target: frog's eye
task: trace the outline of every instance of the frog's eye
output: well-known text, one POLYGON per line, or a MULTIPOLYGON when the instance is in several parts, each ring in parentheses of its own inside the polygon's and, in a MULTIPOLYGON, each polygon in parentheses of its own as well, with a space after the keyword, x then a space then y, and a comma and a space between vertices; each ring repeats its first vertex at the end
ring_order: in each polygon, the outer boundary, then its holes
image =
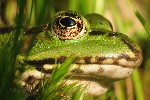
POLYGON ((84 35, 86 31, 86 23, 84 19, 77 13, 72 11, 64 11, 57 13, 53 20, 51 24, 51 28, 52 34, 53 34, 59 38, 64 40, 71 39, 75 39, 80 37, 84 35))

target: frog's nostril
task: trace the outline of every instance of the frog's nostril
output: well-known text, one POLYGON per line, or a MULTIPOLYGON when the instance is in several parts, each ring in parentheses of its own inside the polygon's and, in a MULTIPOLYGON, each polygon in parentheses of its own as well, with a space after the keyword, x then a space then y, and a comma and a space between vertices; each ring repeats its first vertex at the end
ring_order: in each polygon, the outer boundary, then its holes
POLYGON ((69 17, 64 17, 66 18, 62 18, 60 21, 60 24, 64 25, 62 26, 70 27, 76 25, 76 21, 73 19, 69 17))

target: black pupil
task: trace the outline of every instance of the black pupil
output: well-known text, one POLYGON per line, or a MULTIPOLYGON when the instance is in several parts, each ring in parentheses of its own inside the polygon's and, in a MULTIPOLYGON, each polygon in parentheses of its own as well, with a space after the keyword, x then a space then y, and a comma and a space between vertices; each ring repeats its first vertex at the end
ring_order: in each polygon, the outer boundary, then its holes
POLYGON ((62 18, 60 21, 60 22, 63 26, 70 27, 75 25, 76 24, 75 20, 69 17, 64 17, 66 18, 62 18))

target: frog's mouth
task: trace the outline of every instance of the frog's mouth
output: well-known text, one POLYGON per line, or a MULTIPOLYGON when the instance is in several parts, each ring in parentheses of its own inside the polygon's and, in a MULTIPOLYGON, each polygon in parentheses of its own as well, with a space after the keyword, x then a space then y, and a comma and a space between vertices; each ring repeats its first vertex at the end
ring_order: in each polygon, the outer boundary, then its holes
MULTIPOLYGON (((76 63, 76 64, 81 65, 86 65, 91 64, 91 65, 95 64, 102 65, 111 65, 120 66, 125 68, 129 67, 127 68, 134 68, 138 67, 141 63, 141 59, 142 60, 141 56, 135 57, 129 57, 128 55, 124 54, 120 55, 107 55, 107 57, 95 56, 83 57, 79 57, 79 59, 76 63)), ((27 60, 24 62, 30 65, 42 65, 47 64, 51 65, 56 64, 60 64, 64 62, 64 61, 67 57, 65 56, 61 56, 57 58, 51 58, 40 60, 27 60)))
MULTIPOLYGON (((128 66, 129 60, 127 64, 126 62, 128 61, 124 60, 124 63, 120 63, 120 62, 113 58, 113 59, 104 58, 100 57, 87 57, 83 58, 79 58, 79 59, 74 65, 73 63, 69 74, 73 75, 75 77, 95 79, 97 80, 105 78, 116 79, 120 79, 128 77, 132 72, 134 68, 131 68, 129 64, 128 66)), ((56 62, 55 59, 51 58, 47 59, 39 61, 27 61, 25 62, 31 65, 34 65, 36 69, 45 73, 51 74, 54 68, 55 62, 56 62)), ((67 57, 61 57, 57 59, 57 63, 59 64, 63 63, 66 58, 67 57)), ((135 63, 133 62, 129 63, 132 65, 135 63)))
MULTIPOLYGON (((125 54, 123 55, 116 56, 108 55, 106 59, 106 57, 101 57, 97 56, 93 57, 79 57, 79 59, 75 64, 71 64, 73 65, 70 70, 70 73, 75 73, 73 74, 79 77, 80 76, 89 77, 89 76, 93 78, 99 80, 97 79, 105 78, 116 79, 120 79, 128 77, 132 72, 134 68, 138 67, 141 63, 141 58, 133 58, 129 57, 125 54)), ((60 56, 62 57, 56 58, 58 59, 52 58, 41 60, 36 61, 32 60, 25 61, 26 63, 30 65, 34 65, 36 69, 41 70, 46 73, 51 73, 53 70, 55 64, 59 64, 63 63, 66 58, 65 56, 60 56), (36 67, 39 66, 41 67, 36 67)))

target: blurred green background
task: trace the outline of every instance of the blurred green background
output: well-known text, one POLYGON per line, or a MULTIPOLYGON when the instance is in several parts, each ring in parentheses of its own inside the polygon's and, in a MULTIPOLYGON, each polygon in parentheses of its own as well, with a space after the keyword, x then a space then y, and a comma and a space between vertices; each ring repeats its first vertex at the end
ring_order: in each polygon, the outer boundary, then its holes
MULTIPOLYGON (((50 23, 56 12, 64 10, 73 10, 78 12, 83 15, 85 15, 91 13, 98 13, 110 20, 113 26, 114 31, 120 32, 125 34, 132 38, 134 40, 141 46, 143 53, 144 58, 142 64, 139 68, 139 69, 134 72, 132 76, 126 79, 119 82, 115 82, 113 86, 111 87, 108 96, 104 95, 105 100, 106 99, 113 100, 150 100, 150 46, 150 32, 148 35, 148 33, 144 28, 130 6, 128 2, 128 0, 26 0, 25 5, 23 20, 23 25, 31 27, 40 25, 50 23)), ((15 25, 17 20, 17 13, 19 8, 17 2, 22 1, 20 0, 1 0, 0 3, 0 26, 15 25)), ((132 0, 131 2, 149 25, 150 25, 150 0, 132 0)))

